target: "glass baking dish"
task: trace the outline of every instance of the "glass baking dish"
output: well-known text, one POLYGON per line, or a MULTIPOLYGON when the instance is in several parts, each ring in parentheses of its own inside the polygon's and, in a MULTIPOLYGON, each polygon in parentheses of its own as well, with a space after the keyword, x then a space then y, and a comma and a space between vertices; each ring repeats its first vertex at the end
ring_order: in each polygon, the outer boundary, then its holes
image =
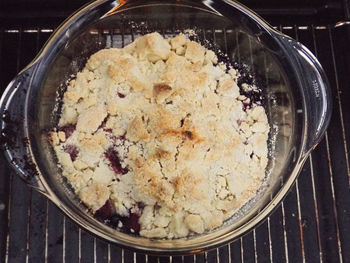
POLYGON ((321 66, 313 54, 301 44, 275 30, 254 13, 237 2, 221 0, 192 1, 188 0, 125 1, 99 0, 85 6, 69 18, 56 30, 35 59, 9 84, 0 101, 0 122, 2 146, 8 161, 26 183, 47 197, 75 222, 92 233, 108 241, 139 251, 158 254, 183 254, 194 253, 213 248, 238 238, 264 220, 288 193, 309 153, 321 139, 329 123, 331 112, 331 98, 328 81, 321 66), (156 30, 166 36, 171 36, 189 29, 196 32, 195 39, 208 45, 218 53, 222 50, 221 60, 233 62, 249 80, 256 79, 263 93, 263 101, 271 127, 269 138, 269 162, 265 181, 254 198, 247 203, 219 228, 203 234, 172 240, 150 239, 119 232, 97 221, 77 197, 60 173, 55 155, 48 139, 48 132, 57 125, 59 113, 59 101, 70 78, 82 68, 90 55, 103 48, 120 47, 129 43, 139 36, 156 30))

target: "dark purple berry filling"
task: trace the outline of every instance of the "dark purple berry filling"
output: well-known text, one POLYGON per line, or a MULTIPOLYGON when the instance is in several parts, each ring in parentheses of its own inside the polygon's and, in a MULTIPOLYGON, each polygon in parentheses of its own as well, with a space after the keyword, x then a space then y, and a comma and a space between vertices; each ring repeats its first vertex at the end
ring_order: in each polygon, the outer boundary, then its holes
POLYGON ((103 131, 105 131, 107 133, 112 133, 112 129, 110 128, 105 128, 104 126, 103 131))
POLYGON ((105 157, 109 160, 111 168, 112 168, 116 175, 117 174, 126 174, 128 171, 128 169, 121 166, 120 160, 117 152, 115 149, 111 147, 105 153, 105 157))
POLYGON ((127 216, 121 216, 117 214, 114 215, 109 218, 105 223, 113 228, 118 229, 123 232, 128 233, 139 234, 140 228, 139 220, 140 216, 139 214, 135 213, 130 213, 130 215, 126 217, 127 216), (120 228, 120 224, 121 222, 121 226, 120 228))
POLYGON ((242 108, 245 112, 246 110, 251 108, 252 103, 247 101, 243 101, 242 104, 242 108))
POLYGON ((96 218, 100 221, 104 222, 106 220, 111 218, 116 212, 115 207, 113 203, 109 198, 102 207, 98 209, 95 213, 95 218, 96 218))
POLYGON ((155 203, 154 208, 156 210, 158 210, 162 207, 157 203, 155 203))
POLYGON ((125 95, 121 93, 117 92, 119 93, 117 93, 120 98, 125 98, 125 95))
POLYGON ((250 109, 255 105, 261 105, 261 104, 263 100, 263 96, 262 96, 260 91, 249 91, 244 94, 248 99, 242 102, 243 104, 242 108, 245 112, 247 110, 245 109, 250 109))
POLYGON ((58 127, 58 131, 61 131, 65 133, 66 140, 67 139, 72 135, 76 128, 75 125, 71 124, 66 125, 61 127, 58 127))
POLYGON ((74 145, 65 145, 63 148, 64 152, 68 153, 69 154, 72 161, 74 162, 76 159, 79 153, 79 149, 74 145))
POLYGON ((137 205, 140 210, 142 210, 145 206, 146 205, 142 202, 137 202, 137 205))
POLYGON ((126 231, 128 231, 133 232, 130 230, 132 230, 137 234, 138 234, 140 230, 140 226, 139 221, 140 215, 135 213, 131 213, 129 217, 125 219, 124 223, 123 221, 123 226, 126 231))
POLYGON ((122 140, 120 141, 125 141, 126 140, 125 135, 126 137, 126 133, 125 133, 122 135, 117 137, 117 139, 122 140))
POLYGON ((108 119, 109 117, 110 116, 106 116, 105 118, 99 126, 98 129, 103 129, 104 130, 108 119))

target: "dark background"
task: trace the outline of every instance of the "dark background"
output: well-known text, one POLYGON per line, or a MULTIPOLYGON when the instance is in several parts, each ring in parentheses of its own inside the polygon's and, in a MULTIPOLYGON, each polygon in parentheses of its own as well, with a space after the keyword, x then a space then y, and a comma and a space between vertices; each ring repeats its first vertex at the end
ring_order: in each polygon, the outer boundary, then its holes
MULTIPOLYGON (((253 9, 278 29, 303 43, 318 57, 326 72, 330 82, 334 97, 333 114, 330 126, 325 137, 306 162, 296 184, 278 209, 261 225, 240 239, 216 250, 194 256, 159 258, 140 254, 105 243, 82 230, 61 213, 54 205, 39 194, 26 186, 7 166, 1 153, 0 158, 0 262, 46 262, 50 263, 67 262, 219 262, 350 262, 350 176, 348 155, 350 142, 350 23, 335 27, 336 23, 342 21, 350 21, 349 0, 241 0, 244 4, 253 9)), ((31 61, 57 26, 75 10, 89 1, 79 0, 1 0, 0 5, 0 95, 18 71, 31 61)))
MULTIPOLYGON (((244 0, 239 1, 259 13, 270 22, 280 22, 284 21, 289 23, 296 23, 307 22, 311 23, 326 22, 335 22, 338 20, 349 16, 349 0, 244 0)), ((56 25, 82 6, 91 1, 81 0, 27 0, 2 0, 0 3, 0 18, 1 24, 13 26, 14 25, 28 26, 39 25, 48 25, 46 24, 56 25)))

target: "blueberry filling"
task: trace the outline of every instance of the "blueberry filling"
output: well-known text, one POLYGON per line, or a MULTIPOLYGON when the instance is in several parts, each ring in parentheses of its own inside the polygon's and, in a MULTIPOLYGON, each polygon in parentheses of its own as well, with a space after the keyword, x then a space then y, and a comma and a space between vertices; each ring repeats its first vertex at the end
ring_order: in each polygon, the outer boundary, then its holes
POLYGON ((117 92, 119 93, 117 93, 120 98, 125 98, 125 95, 121 93, 117 92))
MULTIPOLYGON (((116 213, 115 207, 112 200, 108 199, 104 205, 99 209, 95 212, 94 217, 98 220, 116 229, 119 229, 124 232, 129 233, 138 234, 140 230, 140 226, 139 221, 140 215, 137 213, 130 213, 129 216, 121 216, 117 214, 116 213)), ((144 207, 144 204, 142 202, 138 202, 138 207, 144 207)))
POLYGON ((66 140, 67 139, 72 135, 76 128, 75 125, 71 124, 69 124, 64 126, 58 127, 58 131, 61 131, 65 133, 66 140))
POLYGON ((64 152, 68 153, 69 154, 72 161, 74 162, 76 159, 79 153, 79 149, 74 145, 65 145, 63 148, 64 152))
POLYGON ((97 129, 101 129, 105 130, 105 128, 107 121, 109 117, 109 116, 110 115, 106 116, 104 120, 102 122, 97 129))
POLYGON ((120 160, 117 152, 115 149, 111 147, 105 153, 105 157, 109 160, 111 168, 112 168, 116 175, 117 174, 126 174, 128 171, 128 169, 121 166, 120 160))
POLYGON ((95 212, 95 218, 103 222, 108 219, 112 217, 116 212, 113 202, 109 198, 101 208, 95 212))
POLYGON ((139 214, 135 213, 129 213, 131 214, 127 217, 118 215, 117 214, 113 216, 108 220, 107 219, 106 224, 116 229, 118 229, 123 232, 137 234, 139 234, 140 228, 139 220, 140 216, 139 214))

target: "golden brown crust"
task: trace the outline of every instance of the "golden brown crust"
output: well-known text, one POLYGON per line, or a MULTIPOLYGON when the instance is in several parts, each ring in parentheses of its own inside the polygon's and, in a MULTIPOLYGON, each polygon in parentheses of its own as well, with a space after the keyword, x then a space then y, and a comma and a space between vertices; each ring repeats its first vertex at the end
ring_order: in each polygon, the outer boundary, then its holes
POLYGON ((157 102, 157 103, 161 103, 167 98, 171 95, 172 91, 172 87, 165 83, 157 83, 153 85, 153 93, 155 98, 157 102))
POLYGON ((145 128, 141 118, 137 116, 135 116, 135 117, 131 122, 127 130, 126 138, 132 141, 138 142, 139 141, 147 141, 151 138, 150 137, 146 129, 145 128))

